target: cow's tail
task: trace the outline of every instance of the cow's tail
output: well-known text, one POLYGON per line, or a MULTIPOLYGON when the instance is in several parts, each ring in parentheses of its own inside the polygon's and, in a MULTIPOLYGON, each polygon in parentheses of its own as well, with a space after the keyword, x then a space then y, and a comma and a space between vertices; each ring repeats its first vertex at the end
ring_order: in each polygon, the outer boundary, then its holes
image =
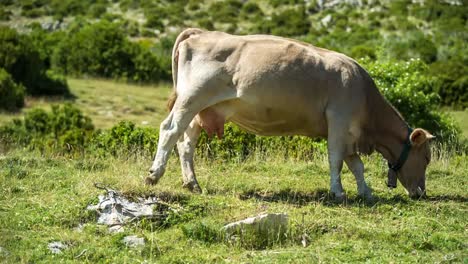
POLYGON ((189 28, 181 32, 176 39, 173 49, 172 54, 172 70, 173 84, 174 84, 172 92, 169 98, 167 103, 167 107, 168 111, 171 111, 177 98, 176 88, 177 86, 178 63, 179 49, 179 44, 183 41, 189 38, 190 36, 202 33, 204 31, 203 30, 195 28, 189 28))

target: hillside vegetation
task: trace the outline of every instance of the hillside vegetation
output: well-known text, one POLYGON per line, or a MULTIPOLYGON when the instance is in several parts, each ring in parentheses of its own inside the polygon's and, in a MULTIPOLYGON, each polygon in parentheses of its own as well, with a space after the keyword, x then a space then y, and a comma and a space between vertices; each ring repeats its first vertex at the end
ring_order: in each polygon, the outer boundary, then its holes
POLYGON ((69 75, 113 78, 133 82, 156 82, 170 79, 170 53, 176 34, 186 27, 199 27, 211 30, 219 30, 237 34, 263 33, 296 38, 317 46, 339 51, 355 58, 368 58, 374 61, 407 61, 416 57, 429 66, 425 77, 434 81, 424 92, 433 92, 441 97, 440 104, 461 108, 467 107, 468 97, 468 33, 466 29, 468 9, 464 1, 441 1, 435 0, 413 1, 408 0, 386 1, 359 1, 355 0, 341 1, 262 0, 194 1, 190 0, 162 1, 122 0, 117 1, 24 0, 20 1, 2 1, 2 24, 29 34, 33 45, 38 49, 46 67, 51 67, 54 72, 69 75))

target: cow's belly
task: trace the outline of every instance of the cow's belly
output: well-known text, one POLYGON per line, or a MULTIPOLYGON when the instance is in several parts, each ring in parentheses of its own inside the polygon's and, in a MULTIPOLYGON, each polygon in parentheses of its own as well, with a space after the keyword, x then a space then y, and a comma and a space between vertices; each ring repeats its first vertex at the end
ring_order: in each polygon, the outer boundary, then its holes
POLYGON ((223 135, 224 122, 233 122, 243 129, 254 134, 267 136, 294 135, 302 135, 314 137, 321 136, 326 136, 326 123, 322 115, 318 113, 311 113, 311 111, 299 111, 293 107, 256 104, 255 105, 244 102, 241 100, 235 100, 224 102, 208 108, 204 110, 197 115, 197 119, 201 127, 210 135, 217 134, 219 138, 223 135))

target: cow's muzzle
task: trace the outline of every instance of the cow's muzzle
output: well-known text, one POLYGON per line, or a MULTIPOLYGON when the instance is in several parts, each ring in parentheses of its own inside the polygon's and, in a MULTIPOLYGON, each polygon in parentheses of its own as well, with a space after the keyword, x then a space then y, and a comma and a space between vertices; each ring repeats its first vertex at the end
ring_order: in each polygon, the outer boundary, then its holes
POLYGON ((422 187, 417 187, 415 190, 410 192, 409 194, 410 198, 420 200, 418 199, 423 199, 427 198, 427 195, 425 189, 420 188, 422 187))

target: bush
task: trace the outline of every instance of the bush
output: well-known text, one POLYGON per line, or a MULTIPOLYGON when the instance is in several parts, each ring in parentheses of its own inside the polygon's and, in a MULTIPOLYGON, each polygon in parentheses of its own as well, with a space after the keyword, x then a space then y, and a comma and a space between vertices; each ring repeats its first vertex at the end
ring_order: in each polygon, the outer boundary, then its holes
POLYGON ((94 128, 90 118, 86 117, 79 109, 70 104, 66 104, 62 106, 54 105, 49 113, 42 109, 34 109, 26 113, 23 120, 15 119, 9 124, 0 128, 0 139, 3 143, 24 146, 32 149, 49 150, 63 152, 74 152, 85 149, 90 141, 94 128))
POLYGON ((357 59, 364 58, 368 58, 374 60, 375 60, 377 56, 376 57, 375 49, 371 47, 364 45, 358 45, 351 48, 350 56, 357 59))
POLYGON ((88 11, 90 6, 97 2, 104 3, 108 1, 85 0, 76 1, 74 0, 51 0, 48 6, 49 14, 60 20, 68 16, 79 15, 86 15, 88 11))
POLYGON ((54 69, 63 73, 80 76, 81 75, 119 79, 141 82, 155 82, 168 77, 163 71, 155 54, 142 47, 137 43, 130 42, 126 37, 123 30, 119 24, 106 21, 102 21, 91 25, 86 25, 75 32, 71 30, 68 34, 57 46, 52 57, 52 64, 54 69))
POLYGON ((12 12, 8 10, 2 9, 0 9, 0 21, 9 21, 11 16, 12 16, 12 12))
POLYGON ((209 5, 208 12, 210 14, 213 21, 216 22, 228 23, 232 23, 237 21, 238 14, 240 9, 241 9, 243 4, 241 1, 237 0, 230 0, 226 1, 216 1, 209 5))
POLYGON ((242 7, 240 14, 242 18, 250 18, 257 19, 264 15, 257 3, 251 2, 246 2, 242 7))
POLYGON ((102 16, 102 15, 106 13, 107 9, 106 4, 108 3, 96 3, 92 5, 91 6, 89 10, 89 15, 93 18, 98 18, 102 16))
POLYGON ((270 33, 274 35, 285 36, 298 36, 307 34, 311 25, 307 14, 305 8, 302 6, 298 8, 289 8, 282 11, 278 13, 274 13, 271 19, 272 20, 260 21, 257 22, 257 29, 261 32, 266 33, 270 33))
POLYGON ((160 17, 158 12, 153 11, 151 12, 147 12, 145 16, 146 16, 147 20, 144 26, 149 28, 156 29, 162 31, 164 30, 164 23, 162 22, 162 18, 160 17))
POLYGON ((386 58, 402 60, 408 60, 412 58, 418 58, 422 60, 427 63, 431 63, 436 61, 438 52, 437 48, 430 38, 425 36, 421 31, 413 30, 407 32, 403 37, 399 34, 394 34, 387 37, 383 43, 384 50, 386 55, 386 58))
POLYGON ((41 54, 30 37, 25 35, 19 35, 15 30, 5 27, 0 27, 0 68, 4 68, 12 77, 15 82, 21 84, 25 87, 28 94, 35 95, 45 95, 70 94, 65 79, 48 72, 48 67, 46 61, 41 56, 41 54))
POLYGON ((436 62, 430 66, 430 72, 433 76, 437 76, 433 90, 435 92, 439 94, 442 100, 442 104, 445 105, 457 108, 468 108, 468 67, 459 59, 452 59, 452 60, 441 62, 436 62))
POLYGON ((448 142, 454 142, 458 141, 460 133, 459 129, 455 124, 453 120, 447 115, 438 111, 440 97, 433 92, 434 79, 428 76, 428 68, 426 64, 420 60, 411 60, 407 62, 397 62, 393 61, 384 63, 374 62, 367 60, 364 64, 380 90, 387 99, 391 103, 399 110, 409 124, 414 127, 421 127, 427 129, 436 136, 439 141, 448 142))
POLYGON ((93 138, 91 147, 94 152, 100 155, 111 155, 116 156, 121 155, 138 154, 153 155, 156 150, 159 135, 157 130, 149 128, 144 128, 136 127, 134 123, 127 121, 121 121, 111 129, 99 132, 93 138))
POLYGON ((207 134, 203 132, 198 142, 198 153, 205 158, 214 159, 220 158, 226 160, 244 160, 253 154, 258 155, 261 159, 265 156, 273 156, 281 158, 304 159, 312 158, 315 153, 325 150, 323 141, 301 136, 280 136, 274 137, 258 136, 244 131, 234 124, 230 123, 225 125, 224 135, 222 139, 208 138, 207 134))
POLYGON ((0 68, 0 109, 11 111, 15 110, 24 106, 24 86, 15 83, 9 73, 2 68, 0 68))

